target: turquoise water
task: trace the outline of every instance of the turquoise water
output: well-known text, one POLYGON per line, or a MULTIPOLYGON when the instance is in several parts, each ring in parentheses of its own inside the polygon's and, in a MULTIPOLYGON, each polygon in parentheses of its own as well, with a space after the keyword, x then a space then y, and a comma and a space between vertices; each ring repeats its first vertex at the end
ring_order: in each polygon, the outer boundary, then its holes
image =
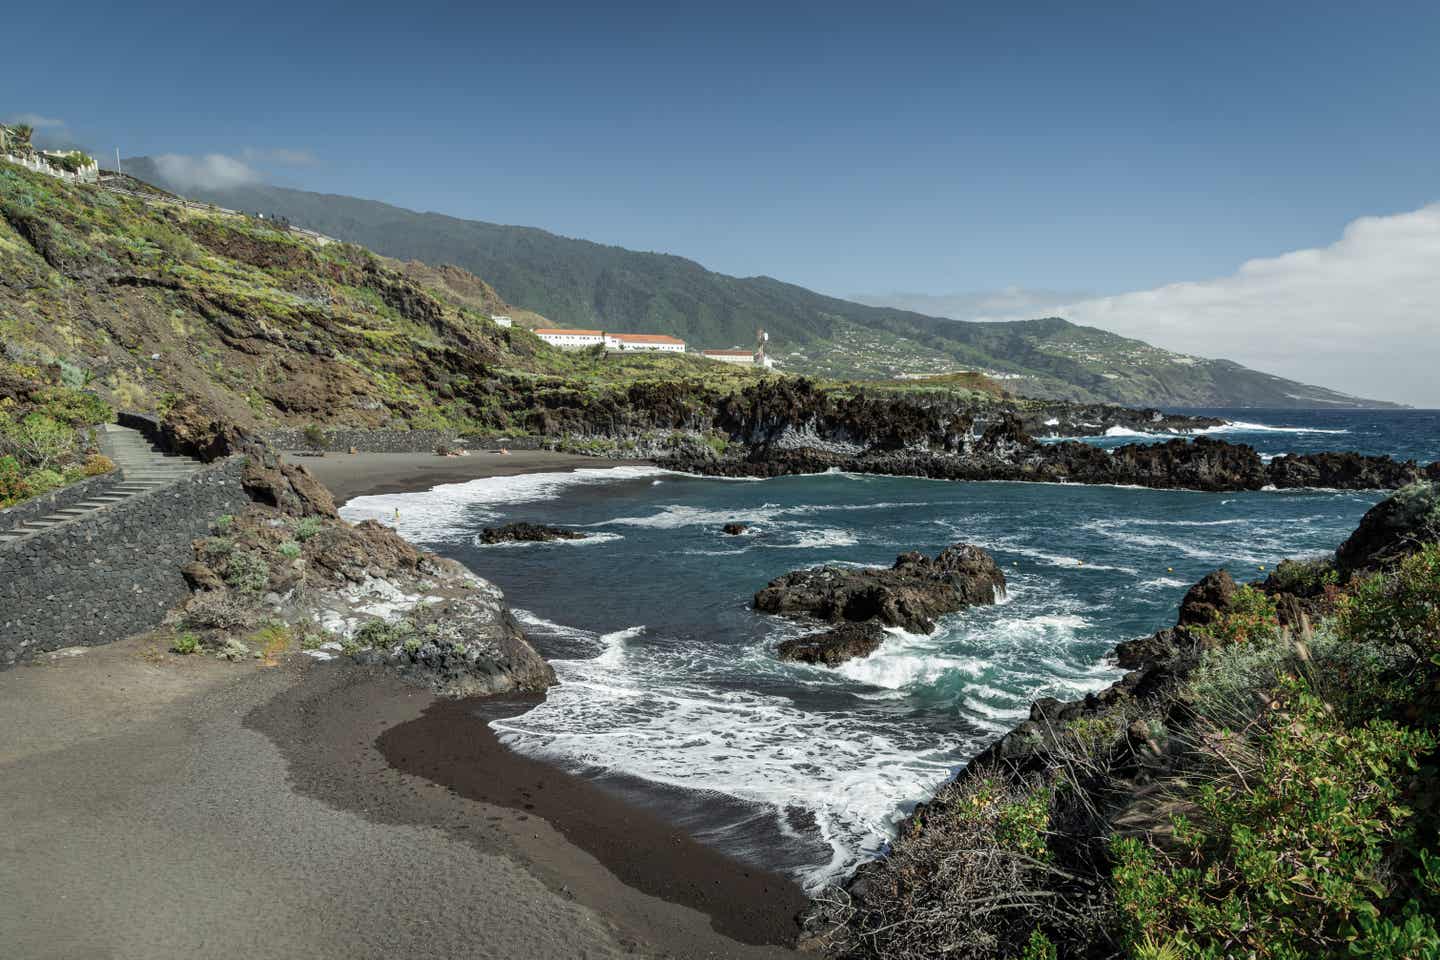
POLYGON ((645 467, 476 481, 416 494, 363 498, 346 506, 346 516, 389 516, 401 509, 400 531, 499 584, 562 681, 539 708, 494 726, 510 746, 606 777, 623 788, 661 785, 647 794, 704 839, 817 884, 878 850, 907 806, 923 799, 959 765, 1021 718, 1037 696, 1074 698, 1106 686, 1120 674, 1106 658, 1116 643, 1170 625, 1187 586, 1217 566, 1257 579, 1282 558, 1329 552, 1345 537, 1378 495, 1327 491, 1207 493, 1066 485, 967 483, 833 474, 754 481, 701 479, 645 467), (932 553, 961 540, 987 547, 1004 568, 1011 586, 1003 604, 952 614, 928 637, 895 631, 875 655, 832 669, 777 662, 771 649, 802 628, 749 610, 749 597, 767 581, 791 569, 828 562, 888 566, 905 549, 932 553), (593 534, 587 541, 502 547, 475 546, 479 528, 513 520, 553 522, 593 534), (732 520, 753 525, 745 536, 726 537, 719 528, 732 520))

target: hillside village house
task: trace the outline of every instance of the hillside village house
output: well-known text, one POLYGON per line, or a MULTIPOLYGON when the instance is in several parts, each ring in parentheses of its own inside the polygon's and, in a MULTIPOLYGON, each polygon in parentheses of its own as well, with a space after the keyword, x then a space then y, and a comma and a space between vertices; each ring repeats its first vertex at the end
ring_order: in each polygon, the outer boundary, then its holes
POLYGON ((632 351, 665 352, 684 353, 686 346, 685 341, 667 335, 651 334, 630 334, 618 333, 607 335, 606 349, 623 352, 632 351))
POLYGON ((545 342, 562 349, 582 349, 606 343, 605 334, 599 330, 542 328, 535 330, 535 334, 545 342))
POLYGON ((513 321, 511 317, 507 315, 491 315, 490 319, 498 325, 502 327, 509 328, 513 326, 513 321))
POLYGON ((701 355, 708 359, 731 364, 749 366, 759 365, 771 369, 774 365, 774 361, 770 358, 754 351, 741 349, 724 349, 722 350, 701 350, 701 355))
POLYGON ((536 335, 547 343, 562 349, 583 349, 601 345, 609 352, 662 352, 685 353, 685 341, 667 335, 653 334, 612 334, 597 330, 541 328, 535 331, 536 335))
POLYGON ((755 360, 754 351, 735 349, 726 349, 724 350, 702 350, 701 355, 706 358, 724 363, 739 365, 753 365, 755 360))

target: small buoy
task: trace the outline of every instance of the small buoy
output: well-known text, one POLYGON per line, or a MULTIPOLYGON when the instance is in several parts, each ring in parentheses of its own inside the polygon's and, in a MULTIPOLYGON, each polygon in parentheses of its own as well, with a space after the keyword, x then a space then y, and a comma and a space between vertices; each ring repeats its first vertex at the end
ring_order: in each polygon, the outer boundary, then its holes
POLYGON ((1175 572, 1173 567, 1168 567, 1166 571, 1171 573, 1175 572))
POLYGON ((1259 565, 1258 568, 1261 572, 1264 572, 1266 568, 1265 567, 1264 565, 1259 565))
POLYGON ((1083 560, 1078 560, 1077 563, 1078 566, 1083 566, 1083 560))

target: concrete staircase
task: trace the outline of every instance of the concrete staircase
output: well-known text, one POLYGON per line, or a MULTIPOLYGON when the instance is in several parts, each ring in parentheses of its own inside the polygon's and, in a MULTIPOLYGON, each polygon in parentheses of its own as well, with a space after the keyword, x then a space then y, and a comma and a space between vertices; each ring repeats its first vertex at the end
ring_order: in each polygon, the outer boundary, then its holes
POLYGON ((101 429, 99 440, 101 450, 115 462, 121 476, 120 483, 89 499, 42 517, 24 522, 9 531, 0 531, 0 543, 18 540, 37 532, 52 528, 124 501, 132 497, 167 485, 192 473, 204 465, 199 461, 177 455, 167 454, 155 447, 138 430, 107 423, 101 429))

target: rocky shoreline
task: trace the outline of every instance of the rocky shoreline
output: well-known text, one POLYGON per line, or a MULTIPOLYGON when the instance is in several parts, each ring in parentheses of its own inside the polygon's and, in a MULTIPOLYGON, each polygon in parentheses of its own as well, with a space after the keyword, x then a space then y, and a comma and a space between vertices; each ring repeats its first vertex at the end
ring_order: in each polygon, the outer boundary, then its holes
MULTIPOLYGON (((1069 703, 1045 697, 1032 704, 1029 717, 989 746, 901 822, 898 836, 883 857, 859 866, 847 881, 818 895, 803 920, 802 948, 845 957, 892 955, 876 938, 908 923, 952 925, 947 942, 962 937, 964 957, 1015 949, 1035 922, 1035 904, 1054 897, 1061 926, 1072 923, 1077 939, 1062 955, 1108 956, 1107 933, 1092 926, 1109 908, 1098 880, 1082 873, 1105 869, 1106 853, 1093 851, 1094 832, 1126 825, 1164 823, 1170 809, 1184 810, 1158 788, 1183 770, 1174 754, 1189 737, 1214 736, 1204 728, 1187 733, 1198 720, 1187 683, 1209 654, 1234 641, 1226 638, 1253 623, 1256 594, 1272 613, 1283 641, 1293 642, 1298 665, 1308 664, 1314 626, 1336 602, 1337 589, 1393 567, 1440 538, 1440 484, 1421 482, 1369 509, 1353 534, 1328 559, 1284 562, 1265 580, 1243 588, 1223 569, 1210 573, 1190 588, 1180 605, 1175 626, 1116 646, 1114 661, 1128 672, 1106 689, 1069 703), (1064 851, 1065 870, 1048 867, 1028 875, 1034 901, 1008 916, 996 915, 965 933, 955 933, 956 917, 934 913, 940 861, 986 852, 954 848, 956 823, 985 832, 990 845, 1007 829, 1005 822, 985 824, 981 808, 999 799, 1033 796, 1037 785, 1058 782, 1080 799, 1068 805, 1079 820, 1052 820, 1047 846, 1064 851), (923 910, 932 911, 924 918, 897 920, 923 910), (1074 873, 1073 858, 1087 865, 1074 873)), ((1019 872, 1007 880, 991 874, 985 881, 1022 889, 1019 872)), ((988 888, 968 894, 982 901, 988 888)))
POLYGON ((720 457, 689 453, 660 459, 663 466, 700 475, 728 477, 765 477, 833 471, 971 481, 1008 481, 1125 485, 1164 489, 1190 489, 1215 492, 1273 488, 1398 489, 1422 479, 1440 479, 1440 462, 1427 465, 1350 452, 1285 455, 1266 463, 1252 446, 1202 437, 1149 444, 1128 444, 1109 450, 1076 441, 1043 444, 1025 431, 1017 419, 994 425, 978 436, 968 434, 938 447, 919 443, 896 449, 883 444, 838 446, 821 442, 815 436, 782 435, 782 441, 749 446, 742 454, 720 457))
POLYGON ((1222 491, 1274 488, 1397 489, 1422 478, 1440 479, 1440 463, 1424 464, 1350 452, 1285 455, 1266 462, 1254 448, 1198 434, 1225 421, 1103 405, 874 390, 824 388, 802 378, 770 378, 728 395, 694 385, 648 384, 572 406, 566 397, 552 398, 535 428, 559 449, 611 458, 647 458, 667 468, 707 476, 758 478, 833 471, 976 481, 990 480, 1101 484, 1222 491), (1176 433, 1174 439, 1104 449, 1066 437, 1100 436, 1115 428, 1155 434, 1176 433))

